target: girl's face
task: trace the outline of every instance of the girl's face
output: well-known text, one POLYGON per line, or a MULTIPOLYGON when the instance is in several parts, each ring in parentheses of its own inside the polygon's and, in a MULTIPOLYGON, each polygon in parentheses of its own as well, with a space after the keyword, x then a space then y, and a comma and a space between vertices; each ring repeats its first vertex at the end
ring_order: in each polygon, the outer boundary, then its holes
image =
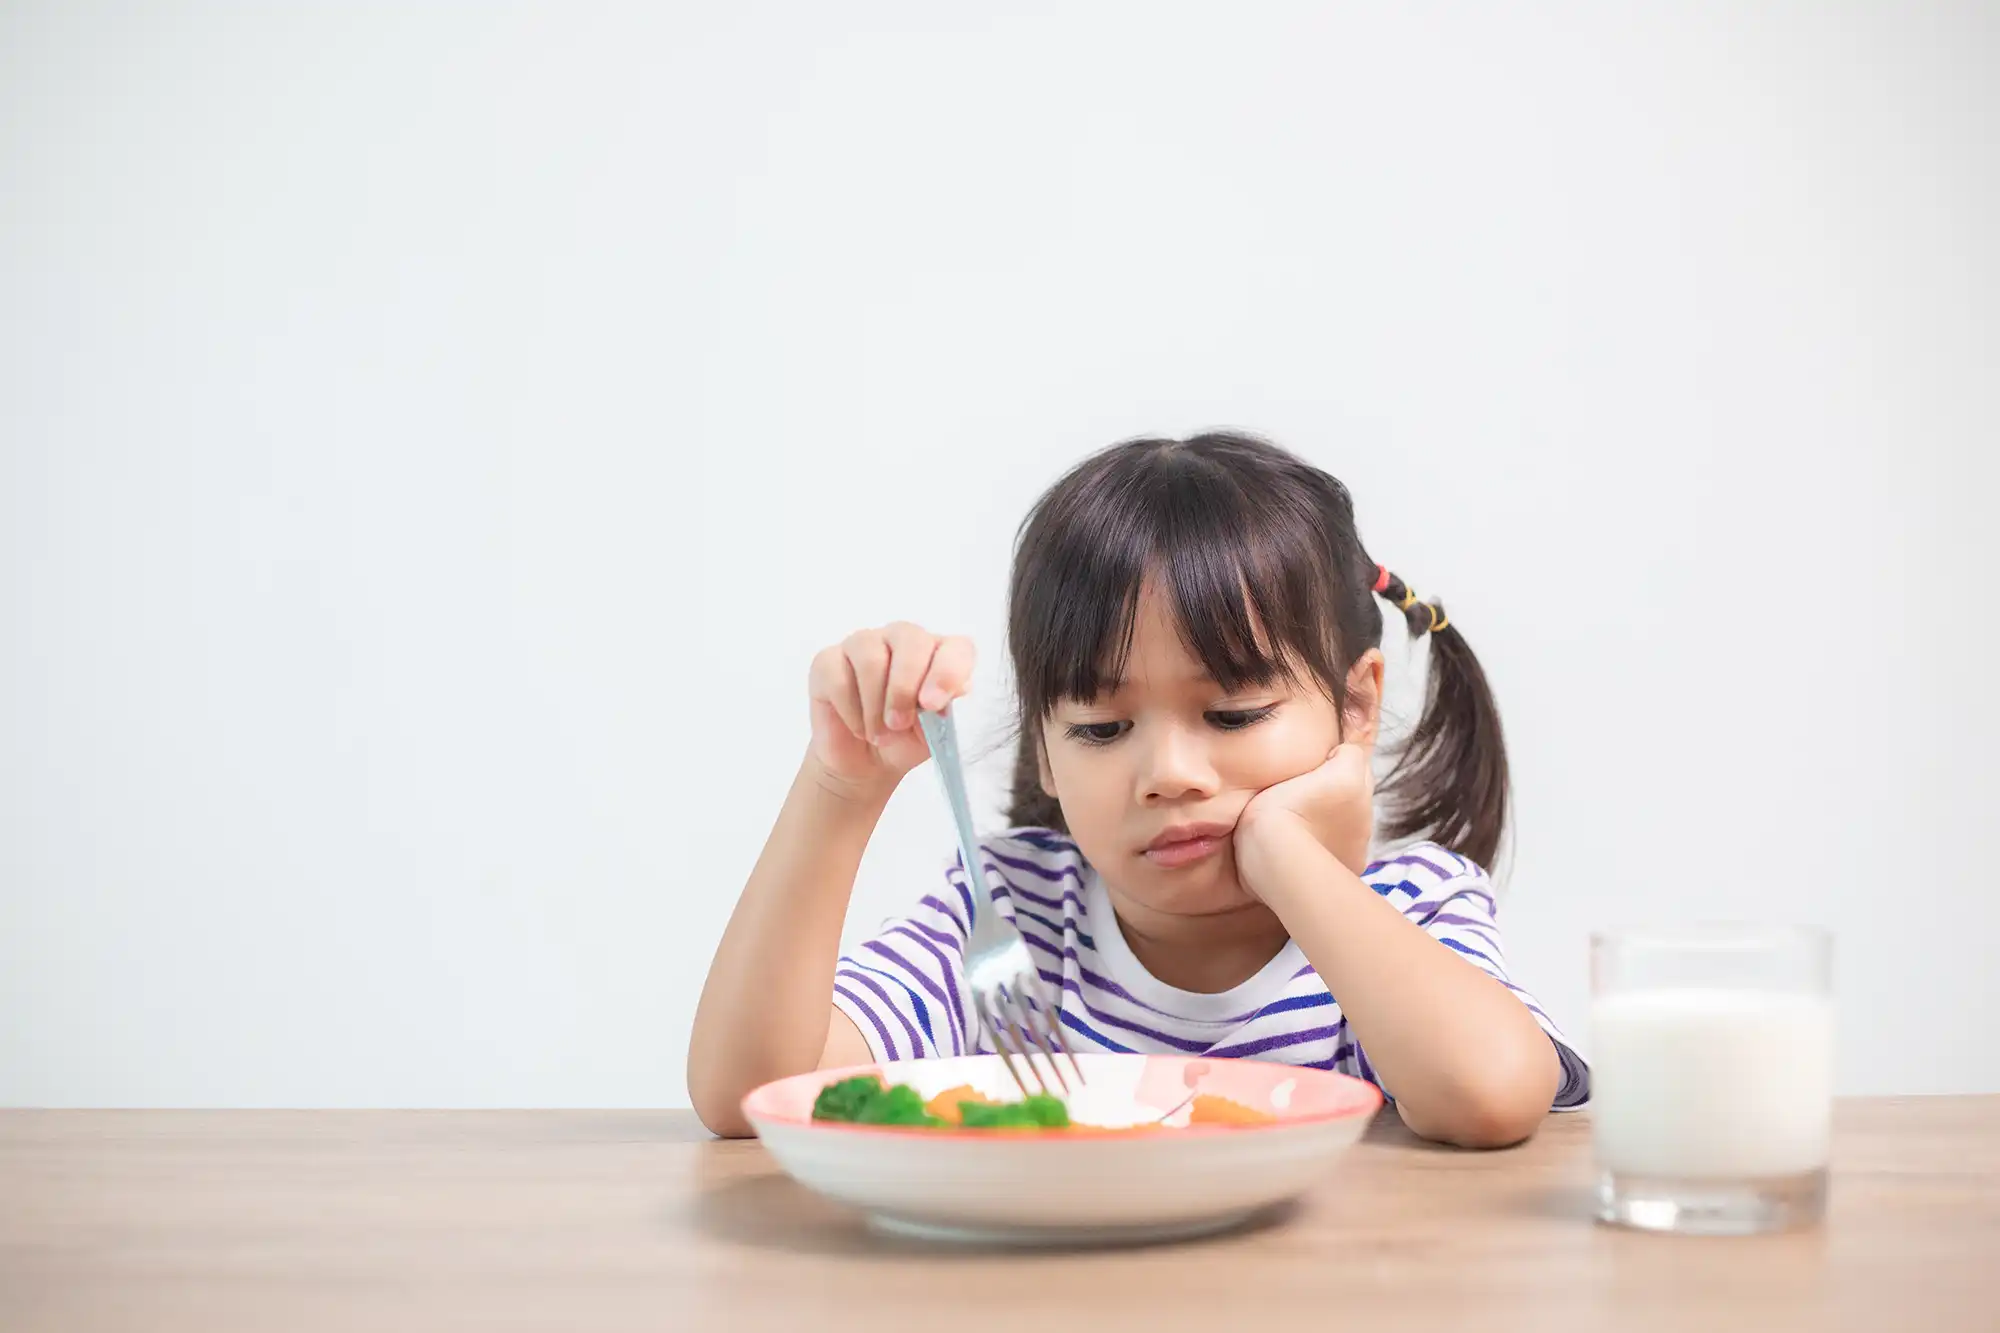
MULTIPOLYGON (((1256 901, 1238 883, 1231 835, 1248 802, 1261 791, 1322 765, 1344 735, 1339 712, 1324 690, 1309 678, 1225 693, 1183 644, 1167 598, 1149 581, 1141 590, 1124 678, 1114 690, 1090 701, 1062 700, 1043 722, 1042 783, 1057 800, 1080 851, 1120 894, 1153 911, 1173 916, 1198 916, 1238 910, 1256 901)), ((1380 653, 1370 649, 1349 675, 1348 739, 1372 745, 1379 713, 1380 653)))

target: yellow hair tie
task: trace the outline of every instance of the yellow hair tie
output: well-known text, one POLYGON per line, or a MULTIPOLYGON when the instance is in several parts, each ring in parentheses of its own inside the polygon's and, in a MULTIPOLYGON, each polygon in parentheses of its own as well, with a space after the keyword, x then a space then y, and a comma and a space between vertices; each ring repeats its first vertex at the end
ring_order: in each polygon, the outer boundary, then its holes
POLYGON ((1426 603, 1431 613, 1431 622, 1426 633, 1434 633, 1450 624, 1448 616, 1442 614, 1437 604, 1433 603, 1426 603))
POLYGON ((1415 589, 1406 585, 1405 595, 1399 604, 1399 608, 1406 611, 1418 600, 1419 595, 1415 589))

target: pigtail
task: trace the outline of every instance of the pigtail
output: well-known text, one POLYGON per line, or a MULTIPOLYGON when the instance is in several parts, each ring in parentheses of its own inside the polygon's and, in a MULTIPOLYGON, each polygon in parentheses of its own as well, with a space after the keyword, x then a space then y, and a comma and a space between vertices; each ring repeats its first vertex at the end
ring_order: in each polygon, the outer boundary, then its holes
POLYGON ((1485 674, 1464 636, 1452 626, 1441 602, 1423 600, 1398 577, 1378 565, 1374 591, 1401 611, 1413 637, 1427 638, 1430 647, 1424 707, 1412 734, 1400 745, 1396 764, 1382 786, 1387 811, 1382 833, 1393 841, 1424 835, 1485 868, 1493 867, 1504 835, 1510 797, 1508 767, 1499 712, 1485 674))

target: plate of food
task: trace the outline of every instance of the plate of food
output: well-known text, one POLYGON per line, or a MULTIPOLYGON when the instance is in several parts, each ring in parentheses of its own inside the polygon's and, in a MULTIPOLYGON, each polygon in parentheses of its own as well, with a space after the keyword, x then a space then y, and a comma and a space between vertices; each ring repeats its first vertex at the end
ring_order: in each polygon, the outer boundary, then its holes
POLYGON ((1382 1103, 1380 1091, 1364 1081, 1332 1072, 1252 1061, 1163 1056, 1079 1055, 1083 1083, 1064 1097, 1024 1097, 998 1056, 973 1056, 818 1071, 766 1084, 744 1098, 745 1115, 779 1165, 807 1188, 862 1210, 879 1229, 928 1237, 1040 1244, 1109 1243, 1180 1238, 1232 1228, 1293 1199, 1317 1183, 1359 1136, 1382 1103))

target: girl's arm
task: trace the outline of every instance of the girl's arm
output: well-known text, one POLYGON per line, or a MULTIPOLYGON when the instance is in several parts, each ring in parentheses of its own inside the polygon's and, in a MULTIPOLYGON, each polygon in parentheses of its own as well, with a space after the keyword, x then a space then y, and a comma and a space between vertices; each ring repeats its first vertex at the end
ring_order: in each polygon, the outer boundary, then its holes
POLYGON ((831 1005, 842 927, 860 860, 887 801, 888 790, 850 792, 833 783, 810 755, 802 766, 717 948, 698 1006, 689 1046, 687 1080, 693 1106, 706 1127, 720 1136, 744 1136, 751 1132, 738 1103, 747 1092, 765 1082, 822 1067, 866 1062, 869 1050, 853 1022, 831 1005))
POLYGON ((836 1064, 864 1063, 870 1051, 852 1021, 832 1004, 840 935, 861 857, 889 799, 905 774, 929 756, 917 719, 917 709, 941 709, 966 692, 974 661, 969 640, 937 637, 915 625, 902 623, 859 632, 816 656, 809 681, 813 743, 729 922, 708 973, 690 1037, 687 1076, 691 1099, 702 1122, 720 1136, 750 1133, 739 1106, 743 1095, 765 1082, 836 1064))
POLYGON ((1494 979, 1448 949, 1383 898, 1323 846, 1304 822, 1271 819, 1255 836, 1239 840, 1238 859, 1247 881, 1276 913, 1336 999, 1406 1124, 1422 1137, 1469 1147, 1503 1147, 1531 1136, 1549 1108, 1561 1081, 1560 1056, 1525 1005, 1494 979))
POLYGON ((1361 880, 1373 823, 1373 782, 1368 745, 1342 743, 1320 768, 1260 793, 1244 811, 1233 840, 1242 884, 1272 908, 1330 989, 1406 1124, 1423 1137, 1469 1147, 1496 1147, 1522 1141, 1538 1126, 1562 1083, 1562 1059, 1527 1007, 1504 986, 1434 938, 1361 880))

